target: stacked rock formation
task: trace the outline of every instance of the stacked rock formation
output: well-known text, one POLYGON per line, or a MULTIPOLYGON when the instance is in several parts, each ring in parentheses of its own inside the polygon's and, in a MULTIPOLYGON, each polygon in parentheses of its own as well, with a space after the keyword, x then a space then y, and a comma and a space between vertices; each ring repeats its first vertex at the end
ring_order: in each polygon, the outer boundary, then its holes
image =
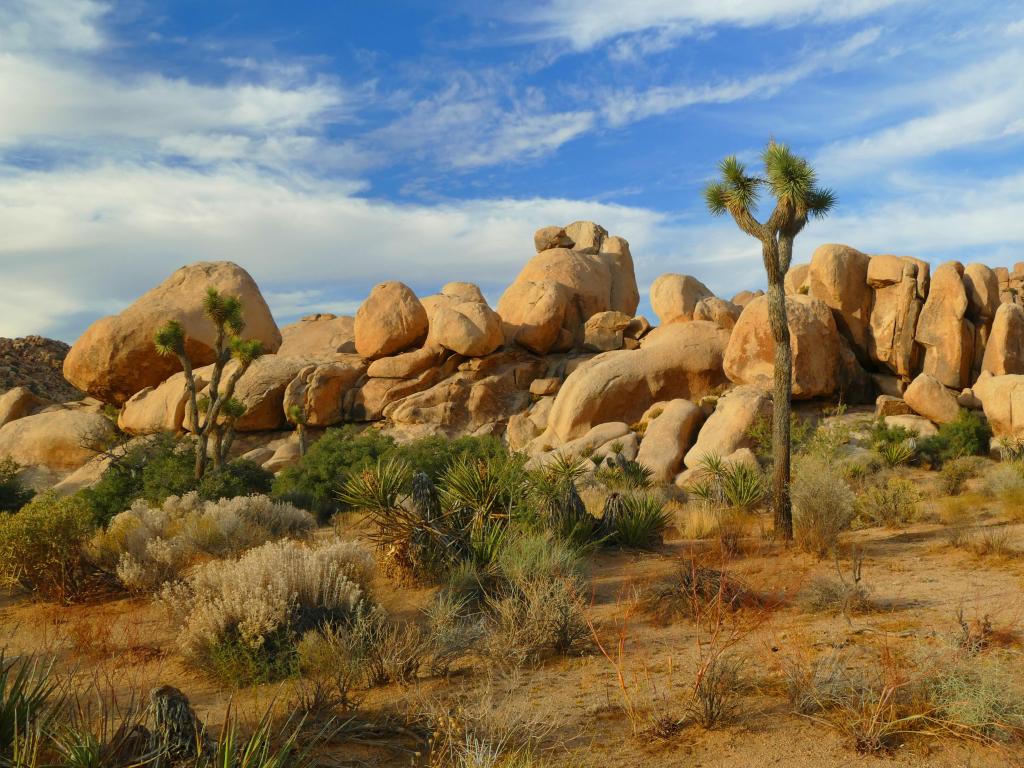
MULTIPOLYGON (((67 436, 81 430, 104 430, 102 404, 119 407, 117 425, 130 435, 188 431, 185 382, 176 360, 155 354, 152 332, 169 318, 183 322, 200 389, 209 383, 212 344, 200 302, 208 285, 243 298, 247 337, 262 340, 266 352, 239 381, 237 395, 247 409, 237 425, 243 450, 275 472, 299 455, 288 437, 289 416, 297 406, 311 432, 342 423, 372 424, 403 440, 426 435, 503 435, 511 448, 528 452, 536 464, 570 453, 599 457, 618 451, 647 465, 660 481, 683 483, 709 452, 733 461, 752 461, 749 427, 770 414, 774 351, 764 292, 742 291, 726 301, 690 274, 662 274, 649 291, 658 326, 636 314, 639 296, 629 243, 590 221, 538 229, 532 255, 492 309, 477 285, 455 281, 422 298, 400 281, 375 285, 353 318, 318 313, 279 330, 253 279, 240 267, 226 262, 194 264, 183 268, 114 317, 98 320, 73 346, 63 366, 67 380, 96 400, 61 406, 47 405, 25 389, 0 395, 0 455, 12 453, 21 461, 65 473, 87 458, 67 436)), ((819 246, 807 264, 793 266, 786 280, 795 399, 875 403, 881 416, 916 420, 923 430, 956 418, 961 407, 983 409, 999 436, 1024 436, 1024 263, 1009 271, 949 261, 932 270, 927 261, 907 256, 865 254, 844 244, 819 246)))

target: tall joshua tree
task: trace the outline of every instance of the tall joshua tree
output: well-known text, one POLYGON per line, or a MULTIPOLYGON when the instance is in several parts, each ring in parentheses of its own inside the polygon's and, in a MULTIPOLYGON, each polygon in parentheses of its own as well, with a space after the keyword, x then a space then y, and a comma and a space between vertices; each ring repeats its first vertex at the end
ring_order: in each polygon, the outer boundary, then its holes
POLYGON ((735 156, 726 157, 719 165, 721 179, 707 186, 704 197, 712 215, 730 214, 740 229, 761 243, 763 261, 768 283, 767 295, 770 327, 776 345, 774 378, 772 435, 773 451, 772 503, 776 533, 789 541, 793 534, 789 488, 790 474, 790 421, 792 378, 792 354, 785 301, 784 280, 791 263, 794 240, 811 217, 823 217, 835 206, 837 199, 833 191, 818 185, 815 171, 806 160, 795 155, 786 145, 770 140, 761 155, 764 168, 764 176, 748 175, 746 168, 735 156), (763 223, 754 216, 761 191, 766 188, 775 199, 774 209, 763 223))
POLYGON ((216 331, 213 369, 207 393, 199 394, 192 362, 186 351, 186 336, 182 325, 177 320, 170 320, 156 332, 154 340, 157 353, 178 358, 184 371, 188 402, 188 416, 197 437, 195 452, 195 478, 200 481, 206 472, 211 439, 213 443, 212 457, 214 470, 220 471, 226 462, 235 434, 235 423, 245 412, 245 406, 233 396, 238 381, 256 359, 262 355, 262 346, 259 340, 243 340, 240 335, 245 327, 242 303, 239 297, 223 295, 214 288, 209 286, 203 301, 204 314, 214 324, 216 331), (238 363, 221 387, 226 365, 233 359, 238 363))

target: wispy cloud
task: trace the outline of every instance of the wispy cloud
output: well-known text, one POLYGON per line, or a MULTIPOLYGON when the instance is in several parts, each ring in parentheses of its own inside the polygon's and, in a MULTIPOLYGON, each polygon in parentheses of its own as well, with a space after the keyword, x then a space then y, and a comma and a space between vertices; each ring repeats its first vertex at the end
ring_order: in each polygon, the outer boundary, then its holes
POLYGON ((93 0, 5 0, 0 6, 0 51, 91 51, 101 48, 104 43, 104 36, 99 27, 100 20, 110 9, 109 3, 93 0))
POLYGON ((609 40, 651 30, 662 39, 677 38, 720 25, 743 27, 770 26, 790 26, 803 22, 833 22, 865 17, 902 0, 690 0, 684 3, 677 0, 635 0, 627 3, 620 0, 547 0, 513 19, 526 26, 528 38, 539 40, 557 40, 569 42, 576 51, 588 50, 609 40))

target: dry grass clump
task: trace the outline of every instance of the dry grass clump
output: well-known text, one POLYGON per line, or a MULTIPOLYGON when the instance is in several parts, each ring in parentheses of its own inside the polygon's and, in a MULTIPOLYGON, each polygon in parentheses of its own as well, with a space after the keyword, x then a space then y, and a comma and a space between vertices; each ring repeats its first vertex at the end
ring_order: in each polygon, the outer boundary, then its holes
POLYGON ((828 462, 816 457, 803 457, 797 464, 792 485, 794 537, 798 545, 806 551, 823 557, 835 548, 840 533, 848 528, 855 515, 855 496, 843 478, 836 473, 828 462))
POLYGON ((857 497, 857 519, 862 526, 883 526, 889 528, 897 528, 904 527, 915 519, 917 512, 917 505, 921 497, 913 481, 893 475, 876 485, 867 488, 857 497))
POLYGON ((90 554, 97 563, 113 573, 124 588, 134 592, 154 591, 167 582, 179 577, 190 566, 203 559, 233 555, 255 546, 286 537, 307 537, 315 527, 315 520, 308 512, 262 495, 244 496, 214 501, 203 501, 195 491, 180 497, 170 496, 161 506, 153 507, 141 500, 135 502, 130 509, 115 516, 105 530, 97 533, 90 543, 90 554))
POLYGON ((1024 681, 1020 673, 1020 654, 1007 651, 993 651, 981 656, 968 654, 954 657, 950 663, 926 680, 927 694, 937 711, 937 715, 959 730, 1004 742, 1024 738, 1024 681))
POLYGON ((729 611, 735 611, 745 607, 756 607, 762 604, 760 598, 741 581, 724 570, 720 570, 703 565, 692 559, 681 565, 675 577, 652 587, 644 597, 644 609, 659 622, 667 622, 677 618, 693 618, 701 614, 721 609, 729 611))
POLYGON ((363 547, 350 541, 334 540, 314 549, 292 541, 269 543, 250 550, 236 560, 208 562, 193 569, 185 580, 166 585, 158 597, 180 625, 178 643, 185 656, 214 675, 235 683, 278 678, 292 670, 295 660, 295 642, 307 631, 325 625, 340 625, 352 619, 367 596, 368 585, 373 569, 373 559, 363 547))
POLYGON ((982 529, 966 536, 960 546, 964 547, 978 557, 988 557, 1008 559, 1020 556, 1020 551, 1011 544, 1011 531, 1004 526, 995 526, 982 529))
POLYGON ((868 612, 874 609, 867 590, 862 584, 862 559, 859 553, 855 551, 852 559, 849 578, 844 576, 837 556, 836 559, 836 577, 818 577, 811 581, 801 592, 798 597, 798 602, 802 610, 809 613, 823 613, 849 615, 868 612))

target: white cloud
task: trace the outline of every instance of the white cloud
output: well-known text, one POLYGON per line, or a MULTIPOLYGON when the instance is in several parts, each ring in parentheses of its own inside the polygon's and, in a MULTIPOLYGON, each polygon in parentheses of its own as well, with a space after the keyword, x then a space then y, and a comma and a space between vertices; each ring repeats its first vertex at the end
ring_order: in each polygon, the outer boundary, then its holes
POLYGON ((831 143, 818 154, 818 168, 825 177, 862 175, 901 166, 909 159, 928 157, 959 148, 1024 135, 1024 120, 1021 116, 1024 99, 1024 52, 1010 51, 952 73, 943 72, 916 87, 916 94, 905 87, 899 87, 890 94, 884 92, 878 95, 879 101, 913 99, 912 108, 928 110, 927 114, 917 116, 863 136, 831 143))
POLYGON ((548 0, 512 20, 527 24, 532 39, 565 40, 577 50, 587 50, 612 39, 649 30, 679 36, 719 25, 750 27, 766 25, 789 26, 802 22, 825 22, 846 20, 869 15, 902 0, 685 0, 633 0, 627 3, 620 0, 548 0))
POLYGON ((104 43, 104 38, 98 26, 99 21, 109 10, 108 3, 92 0, 5 0, 0 5, 0 51, 91 51, 101 48, 104 43))
POLYGON ((802 54, 798 64, 782 69, 735 80, 697 86, 686 84, 648 88, 644 90, 620 89, 604 94, 602 98, 604 115, 610 125, 617 127, 649 117, 677 111, 696 104, 727 103, 750 98, 766 99, 776 95, 782 90, 824 70, 845 68, 851 65, 850 57, 878 40, 880 32, 876 27, 858 33, 833 48, 802 54))

